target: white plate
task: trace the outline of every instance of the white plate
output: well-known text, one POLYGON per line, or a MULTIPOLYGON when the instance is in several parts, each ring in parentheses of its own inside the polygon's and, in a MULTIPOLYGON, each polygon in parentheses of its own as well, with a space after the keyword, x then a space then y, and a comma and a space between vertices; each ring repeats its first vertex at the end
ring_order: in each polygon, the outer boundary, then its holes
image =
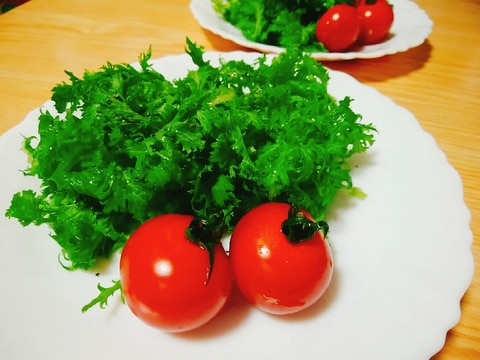
MULTIPOLYGON (((0 359, 37 359, 91 359, 106 358, 120 360, 143 359, 239 359, 376 359, 403 360, 428 359, 443 346, 447 331, 458 322, 460 314, 459 303, 473 276, 472 235, 469 226, 470 214, 464 203, 462 181, 431 136, 423 131, 413 115, 373 89, 363 85, 344 73, 331 71, 330 92, 337 97, 352 96, 354 110, 364 115, 364 121, 374 123, 378 129, 377 141, 369 151, 354 159, 353 181, 369 195, 365 200, 338 197, 329 214, 330 238, 336 266, 332 284, 324 297, 311 308, 294 316, 279 318, 256 311, 238 296, 233 297, 223 313, 203 328, 187 334, 171 335, 148 327, 133 316, 116 297, 105 311, 95 307, 83 315, 79 309, 97 294, 96 282, 106 285, 118 276, 118 257, 99 273, 63 270, 57 260, 60 248, 48 237, 48 227, 22 227, 17 221, 0 216, 0 282, 2 286, 0 301, 0 359)), ((27 166, 26 156, 21 150, 22 138, 36 133, 39 109, 35 109, 21 123, 0 138, 0 211, 3 215, 14 192, 37 185, 36 181, 23 176, 19 170, 27 166)), ((192 64, 186 54, 153 61, 154 66, 169 78, 184 76, 192 64)), ((259 54, 238 52, 218 54, 208 53, 209 59, 242 59, 252 62, 259 54)), ((51 109, 52 104, 48 102, 44 106, 51 109)))
MULTIPOLYGON (((397 53, 402 52, 422 44, 432 31, 433 23, 429 17, 414 1, 408 0, 390 0, 390 3, 394 5, 395 18, 391 30, 392 37, 380 44, 365 46, 361 47, 355 51, 347 52, 336 52, 328 53, 318 52, 312 53, 312 57, 320 61, 335 60, 345 60, 357 58, 375 58, 397 53)), ((285 48, 254 42, 245 38, 239 29, 224 20, 221 15, 214 11, 211 0, 192 0, 190 4, 190 8, 193 15, 202 27, 224 38, 234 42, 242 46, 266 53, 278 53, 284 51, 285 48)))

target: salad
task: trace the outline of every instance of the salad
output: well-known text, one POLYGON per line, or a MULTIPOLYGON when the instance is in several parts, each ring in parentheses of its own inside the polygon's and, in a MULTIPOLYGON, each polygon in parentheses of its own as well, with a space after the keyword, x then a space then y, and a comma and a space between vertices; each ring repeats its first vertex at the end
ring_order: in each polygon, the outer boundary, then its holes
MULTIPOLYGON (((26 189, 14 195, 5 216, 18 219, 23 225, 48 224, 52 230, 52 237, 61 248, 60 264, 67 269, 94 269, 101 259, 110 258, 113 252, 122 251, 121 270, 122 279, 113 281, 112 287, 98 286, 101 295, 85 306, 84 311, 96 304, 106 306, 108 297, 119 290, 138 289, 134 283, 141 283, 140 290, 122 291, 133 311, 140 291, 147 298, 154 297, 151 284, 144 284, 146 270, 155 278, 170 279, 175 264, 187 265, 200 264, 194 272, 203 292, 206 286, 214 286, 219 275, 221 288, 214 297, 207 290, 204 301, 214 307, 206 312, 206 321, 218 312, 228 297, 233 282, 227 255, 219 245, 223 233, 245 233, 244 218, 251 212, 267 203, 283 209, 285 223, 276 218, 271 220, 292 241, 305 245, 315 237, 322 254, 323 271, 319 275, 324 286, 331 275, 331 257, 325 241, 328 226, 324 221, 325 213, 338 191, 346 191, 355 197, 364 195, 352 182, 348 160, 354 154, 366 151, 374 142, 375 126, 361 122, 362 118, 350 108, 351 98, 336 99, 328 94, 329 70, 295 47, 268 61, 265 55, 252 64, 241 61, 221 61, 220 66, 213 66, 205 57, 204 49, 187 39, 186 51, 195 66, 185 77, 170 81, 150 66, 151 50, 140 55, 138 66, 108 63, 98 71, 86 71, 81 78, 67 71, 68 80, 54 87, 52 97, 56 111, 43 111, 39 118, 38 133, 25 137, 24 148, 29 156, 30 167, 24 170, 25 176, 35 176, 43 182, 40 190, 26 189), (141 270, 135 259, 146 262, 145 248, 150 255, 176 247, 151 245, 156 236, 163 239, 176 238, 189 248, 194 247, 192 261, 185 257, 185 251, 171 255, 168 262, 152 260, 153 265, 141 270)), ((174 294, 195 288, 189 277, 170 286, 174 294)), ((247 250, 241 249, 232 257, 244 259, 247 250)), ((185 324, 173 328, 179 332, 191 328, 185 324)), ((260 217, 255 216, 257 223, 269 224, 260 217)), ((184 298, 196 300, 198 293, 184 298)), ((146 309, 142 301, 137 308, 146 309)), ((192 307, 188 302, 183 309, 192 307)))
POLYGON ((356 46, 370 45, 379 43, 387 39, 394 20, 393 6, 386 0, 324 0, 320 1, 304 0, 283 0, 279 1, 265 0, 212 0, 214 10, 222 16, 224 20, 240 29, 245 38, 254 42, 287 48, 297 46, 308 52, 336 52, 347 51, 356 46))

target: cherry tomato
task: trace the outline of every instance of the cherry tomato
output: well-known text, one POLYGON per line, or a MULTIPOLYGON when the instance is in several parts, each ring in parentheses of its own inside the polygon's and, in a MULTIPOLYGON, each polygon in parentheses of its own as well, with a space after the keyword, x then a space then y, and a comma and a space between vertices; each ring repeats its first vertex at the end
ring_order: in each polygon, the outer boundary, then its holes
POLYGON ((214 264, 210 267, 209 251, 189 239, 185 232, 194 218, 189 215, 169 214, 156 217, 142 224, 131 236, 125 245, 120 258, 120 270, 122 289, 127 304, 133 313, 147 324, 172 332, 188 331, 203 325, 213 318, 222 308, 230 294, 233 281, 232 272, 228 258, 220 242, 213 245, 214 264))
POLYGON ((360 32, 360 20, 355 7, 345 4, 340 4, 332 7, 325 12, 320 18, 316 26, 316 37, 319 42, 323 44, 328 51, 333 52, 338 52, 343 51, 355 44, 360 32))
POLYGON ((392 26, 394 19, 394 14, 393 7, 385 0, 361 0, 357 7, 357 11, 360 18, 360 33, 358 38, 358 42, 364 45, 368 45, 380 43, 386 39, 392 26))
MULTIPOLYGON (((284 203, 272 202, 263 204, 251 210, 242 217, 232 232, 229 255, 231 262, 235 280, 240 291, 248 301, 260 309, 268 313, 281 315, 294 313, 304 309, 315 303, 324 293, 328 287, 332 276, 333 268, 332 255, 329 246, 321 232, 316 229, 310 239, 298 242, 291 242, 286 235, 286 229, 282 227, 283 222, 289 217, 291 206, 284 203)), ((311 219, 308 213, 301 211, 302 216, 311 219)))

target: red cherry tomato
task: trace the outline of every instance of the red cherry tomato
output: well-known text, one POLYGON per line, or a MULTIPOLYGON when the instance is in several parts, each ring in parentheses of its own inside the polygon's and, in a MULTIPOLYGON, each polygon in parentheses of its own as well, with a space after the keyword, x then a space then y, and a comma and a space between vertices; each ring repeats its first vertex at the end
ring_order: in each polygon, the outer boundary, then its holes
POLYGON ((385 0, 361 0, 357 8, 360 19, 360 33, 358 38, 358 42, 364 45, 368 45, 380 43, 386 39, 392 26, 394 19, 394 14, 393 7, 385 0))
POLYGON ((323 44, 328 51, 333 52, 338 52, 343 51, 355 44, 360 32, 360 20, 356 9, 352 6, 345 4, 340 4, 332 7, 325 12, 320 18, 316 27, 316 37, 319 42, 323 44))
MULTIPOLYGON (((234 229, 230 241, 230 258, 235 280, 240 291, 248 301, 263 311, 274 314, 291 314, 304 309, 315 303, 324 293, 329 285, 332 276, 333 264, 330 248, 322 234, 317 230, 309 240, 294 243, 289 240, 282 229, 282 222, 288 218, 291 208, 289 204, 273 202, 261 205, 250 211, 242 217, 234 229)), ((311 218, 306 212, 302 211, 305 217, 311 218)))
POLYGON ((120 270, 122 289, 127 304, 133 313, 147 324, 172 332, 187 331, 198 327, 208 322, 221 310, 230 293, 233 280, 230 264, 221 243, 214 244, 214 264, 210 274, 209 252, 186 237, 186 229, 194 218, 186 215, 168 214, 156 217, 142 224, 131 236, 125 245, 120 258, 120 270))

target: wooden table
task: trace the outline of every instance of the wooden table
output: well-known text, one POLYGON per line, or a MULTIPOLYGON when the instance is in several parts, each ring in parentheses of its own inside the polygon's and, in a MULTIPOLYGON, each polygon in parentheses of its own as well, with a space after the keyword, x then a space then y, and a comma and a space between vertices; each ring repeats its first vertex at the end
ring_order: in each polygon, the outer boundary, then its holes
MULTIPOLYGON (((50 90, 57 83, 65 80, 64 68, 80 75, 85 69, 96 70, 106 62, 135 62, 139 53, 152 45, 154 57, 183 53, 186 36, 210 50, 230 51, 242 48, 201 28, 191 15, 188 0, 94 0, 32 0, 16 9, 0 16, 0 134, 22 121, 28 112, 50 98, 50 90)), ((475 239, 472 250, 477 264, 480 264, 480 197, 478 189, 480 174, 480 56, 480 2, 476 0, 417 0, 418 4, 427 12, 435 23, 433 33, 424 44, 407 52, 375 59, 327 63, 331 68, 349 73, 365 84, 373 86, 415 114, 422 126, 435 137, 439 145, 463 179, 466 203, 472 212, 471 225, 475 239)), ((480 358, 480 271, 477 267, 474 280, 462 301, 462 318, 458 325, 448 333, 445 346, 433 359, 438 360, 480 358)))

